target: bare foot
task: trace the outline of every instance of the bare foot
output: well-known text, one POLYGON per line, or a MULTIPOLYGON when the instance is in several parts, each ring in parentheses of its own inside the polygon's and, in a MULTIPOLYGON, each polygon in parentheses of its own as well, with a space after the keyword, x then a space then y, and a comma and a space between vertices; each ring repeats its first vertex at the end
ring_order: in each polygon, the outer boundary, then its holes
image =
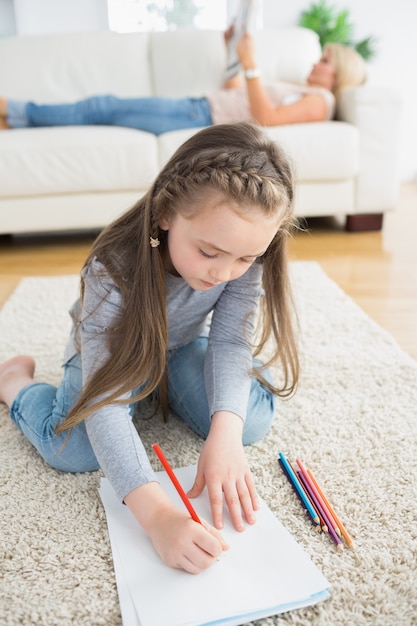
POLYGON ((32 383, 35 369, 35 362, 32 357, 25 355, 19 355, 7 361, 0 365, 0 401, 6 404, 10 407, 17 393, 24 387, 32 383))
POLYGON ((6 130, 11 129, 11 127, 7 122, 5 117, 0 116, 0 130, 6 130))
POLYGON ((4 98, 0 97, 0 116, 5 117, 7 116, 7 100, 4 98))
POLYGON ((9 124, 7 122, 7 100, 4 98, 0 98, 0 130, 6 130, 11 128, 9 124))

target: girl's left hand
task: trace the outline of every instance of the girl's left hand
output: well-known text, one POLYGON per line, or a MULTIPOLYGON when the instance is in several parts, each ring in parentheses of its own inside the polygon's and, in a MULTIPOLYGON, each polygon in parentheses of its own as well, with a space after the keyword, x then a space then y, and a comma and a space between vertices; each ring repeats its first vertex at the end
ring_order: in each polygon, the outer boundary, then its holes
POLYGON ((232 413, 222 411, 213 415, 210 431, 200 455, 195 482, 188 494, 190 498, 198 496, 207 484, 214 527, 218 529, 223 528, 223 495, 228 507, 233 524, 236 530, 240 531, 244 530, 244 518, 250 525, 256 522, 255 512, 259 507, 256 489, 242 444, 242 437, 243 423, 240 417, 232 413))

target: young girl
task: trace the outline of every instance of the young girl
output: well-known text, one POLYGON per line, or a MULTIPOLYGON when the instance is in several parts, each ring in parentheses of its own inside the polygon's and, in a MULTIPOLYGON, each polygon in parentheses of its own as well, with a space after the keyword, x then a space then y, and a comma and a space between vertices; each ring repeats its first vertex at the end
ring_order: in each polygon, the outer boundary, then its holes
POLYGON ((286 240, 293 221, 293 179, 286 157, 258 128, 248 123, 212 126, 197 133, 177 150, 147 193, 134 207, 100 233, 81 272, 81 295, 70 311, 74 324, 65 355, 64 378, 59 388, 34 381, 35 362, 29 356, 18 356, 0 366, 0 399, 9 406, 12 419, 50 466, 62 471, 85 472, 102 468, 122 502, 128 506, 151 539, 161 558, 168 564, 195 574, 208 567, 226 547, 221 536, 223 498, 237 531, 254 522, 258 498, 243 447, 266 435, 274 415, 275 396, 293 393, 298 379, 298 363, 287 271, 286 240), (166 415, 169 406, 204 440, 195 480, 189 495, 195 498, 207 485, 214 527, 195 523, 186 511, 173 505, 159 486, 132 419, 133 410, 150 394, 157 395, 166 415), (268 341, 273 347, 271 359, 265 365, 252 357, 255 311, 260 301, 262 325, 256 344, 255 357, 268 341), (274 386, 266 369, 273 361, 281 364, 282 380, 274 386))

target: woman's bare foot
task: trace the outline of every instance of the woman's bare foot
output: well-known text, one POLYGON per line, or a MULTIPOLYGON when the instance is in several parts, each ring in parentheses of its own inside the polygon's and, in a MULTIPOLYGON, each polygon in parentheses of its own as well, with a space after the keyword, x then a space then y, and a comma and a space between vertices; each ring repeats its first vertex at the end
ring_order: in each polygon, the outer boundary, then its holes
POLYGON ((0 116, 5 117, 7 116, 7 99, 0 97, 0 116))
POLYGON ((18 392, 24 387, 33 383, 33 379, 35 367, 35 362, 32 357, 25 355, 19 355, 5 362, 0 365, 0 401, 10 407, 18 392))
POLYGON ((4 98, 0 98, 0 130, 6 130, 11 128, 9 124, 7 122, 7 100, 4 98))

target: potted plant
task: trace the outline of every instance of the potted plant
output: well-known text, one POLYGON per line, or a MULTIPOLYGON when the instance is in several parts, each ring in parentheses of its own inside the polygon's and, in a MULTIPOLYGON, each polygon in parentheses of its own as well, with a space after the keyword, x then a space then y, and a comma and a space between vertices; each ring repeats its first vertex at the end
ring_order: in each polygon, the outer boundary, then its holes
POLYGON ((355 42, 353 38, 354 28, 350 18, 349 9, 344 9, 339 11, 336 7, 327 4, 327 0, 320 0, 312 3, 309 8, 302 12, 299 19, 299 25, 312 30, 318 34, 321 47, 330 42, 336 42, 353 47, 365 60, 369 60, 376 55, 376 41, 375 37, 371 36, 359 41, 355 42))

